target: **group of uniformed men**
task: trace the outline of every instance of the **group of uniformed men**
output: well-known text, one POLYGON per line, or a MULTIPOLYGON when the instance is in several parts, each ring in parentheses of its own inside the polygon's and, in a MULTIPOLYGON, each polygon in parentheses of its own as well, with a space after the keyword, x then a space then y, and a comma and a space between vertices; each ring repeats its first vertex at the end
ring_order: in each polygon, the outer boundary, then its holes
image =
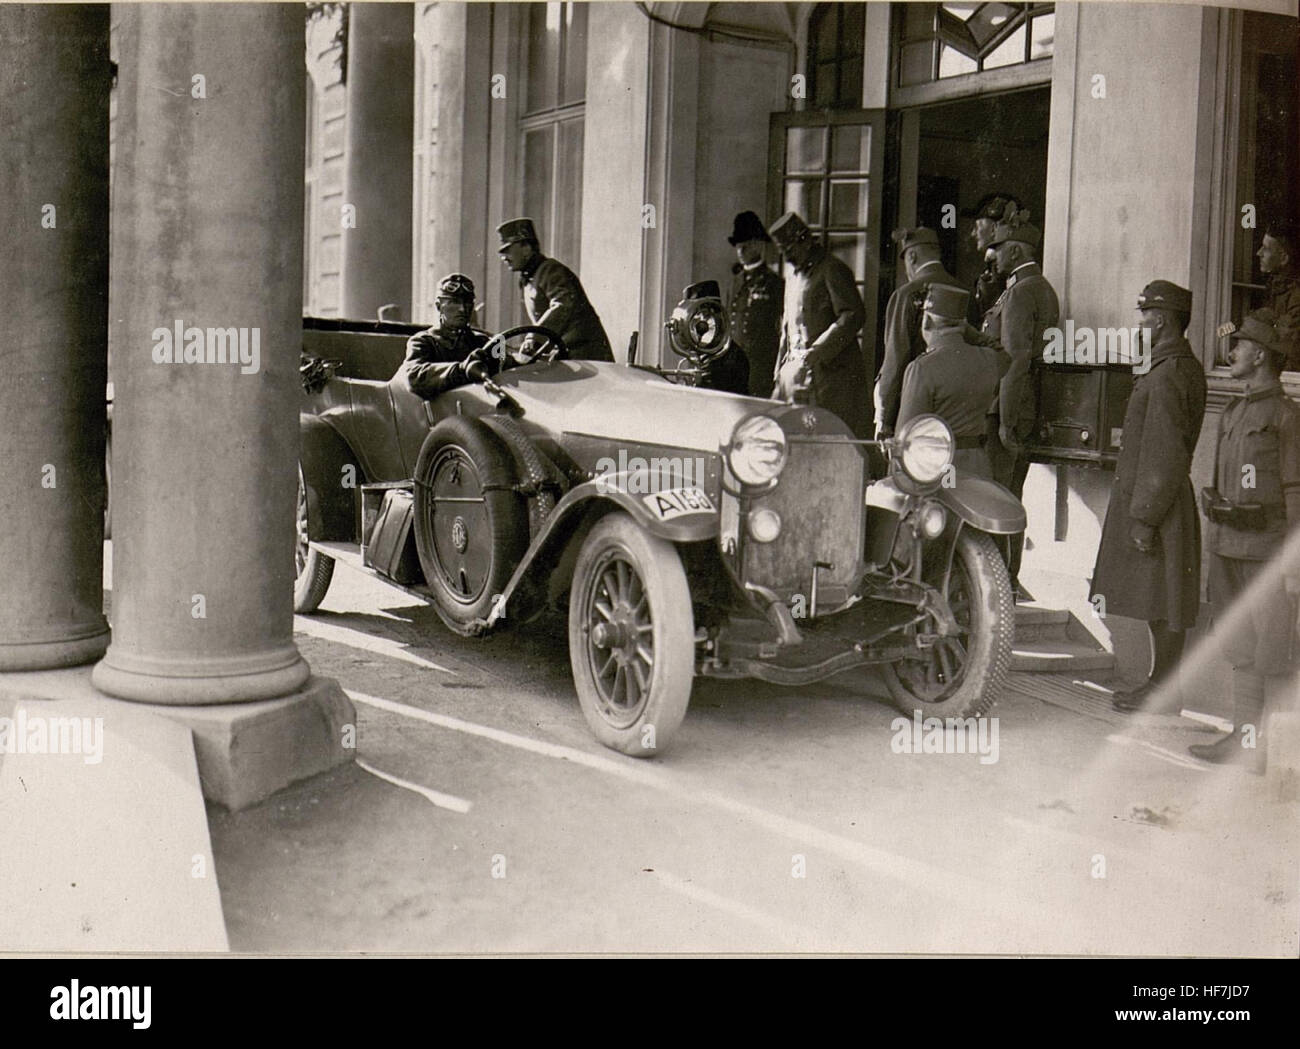
MULTIPOLYGON (((921 226, 894 232, 907 280, 892 293, 886 309, 883 358, 873 392, 859 337, 866 316, 852 271, 820 242, 797 213, 785 213, 767 229, 752 210, 737 214, 729 240, 737 254, 728 301, 732 354, 742 367, 716 370, 717 385, 737 393, 817 404, 838 414, 860 439, 868 436, 874 406, 875 437, 885 439, 917 414, 934 413, 954 432, 957 470, 997 481, 1020 499, 1029 464, 1026 448, 1038 424, 1031 366, 1043 353, 1047 329, 1059 327, 1059 299, 1035 260, 1042 234, 1014 198, 994 193, 978 205, 970 234, 986 264, 971 292, 943 267, 936 231, 921 226), (766 250, 773 243, 789 267, 786 281, 767 265, 766 250)), ((1224 614, 1254 581, 1264 590, 1221 629, 1223 651, 1233 667, 1235 731, 1214 744, 1192 746, 1194 755, 1211 761, 1240 761, 1262 770, 1261 722, 1267 678, 1290 672, 1295 654, 1300 556, 1264 581, 1256 578, 1300 521, 1300 409, 1286 397, 1278 377, 1288 364, 1300 366, 1300 279, 1295 234, 1277 226, 1267 231, 1257 255, 1269 283, 1270 306, 1222 328, 1231 340, 1230 369, 1245 391, 1222 415, 1215 452, 1215 485, 1201 492, 1211 556, 1209 592, 1216 614, 1224 614)), ((1191 314, 1191 291, 1160 279, 1144 287, 1137 302, 1141 325, 1151 336, 1150 369, 1136 378, 1125 414, 1122 443, 1090 592, 1105 599, 1107 612, 1148 622, 1154 655, 1149 681, 1113 697, 1116 710, 1135 712, 1168 680, 1199 611, 1201 530, 1189 472, 1207 400, 1205 370, 1185 337, 1191 314)), ((542 253, 532 220, 522 217, 500 225, 500 257, 518 276, 530 322, 559 333, 573 358, 613 361, 609 340, 575 273, 542 253)), ((425 398, 495 371, 503 364, 485 354, 489 334, 468 325, 476 295, 469 277, 452 273, 438 287, 439 324, 410 338, 405 368, 411 389, 425 398)), ((1008 569, 1017 593, 1023 535, 1013 539, 1008 569)))

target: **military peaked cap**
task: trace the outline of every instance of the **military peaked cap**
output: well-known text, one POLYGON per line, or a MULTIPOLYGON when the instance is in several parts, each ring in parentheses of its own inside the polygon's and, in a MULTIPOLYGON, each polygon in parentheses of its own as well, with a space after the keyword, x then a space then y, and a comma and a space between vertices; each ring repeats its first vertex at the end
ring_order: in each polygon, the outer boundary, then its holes
POLYGON ((975 208, 966 212, 967 217, 990 219, 996 221, 1004 219, 1009 204, 1017 211, 1021 210, 1018 199, 1009 194, 1001 192, 989 194, 982 198, 975 208))
POLYGON ((811 231, 802 218, 796 212, 787 212, 775 221, 769 229, 770 237, 780 248, 784 249, 794 244, 808 239, 811 235, 811 231))
POLYGON ((523 217, 511 220, 503 223, 498 227, 497 231, 501 241, 498 251, 502 251, 513 243, 529 242, 535 244, 540 243, 534 225, 532 218, 523 217))
POLYGON ((1248 340, 1270 349, 1281 352, 1287 348, 1285 342, 1276 327, 1277 316, 1271 309, 1260 309, 1249 313, 1240 326, 1229 336, 1233 341, 1248 340))
POLYGON ((1040 246, 1043 233, 1029 222, 1029 213, 1027 209, 1016 209, 1014 203, 1008 205, 1003 216, 995 226, 987 247, 995 247, 1005 242, 1019 242, 1036 249, 1040 246))
POLYGON ((933 283, 927 286, 926 296, 923 307, 925 311, 950 320, 960 320, 965 318, 970 293, 965 290, 938 283, 933 283))
POLYGON ((899 246, 900 254, 912 247, 923 245, 932 245, 937 247, 940 243, 935 230, 925 227, 895 229, 890 236, 899 246))
POLYGON ((1145 286, 1138 298, 1137 306, 1138 310, 1149 309, 1161 309, 1190 314, 1192 309, 1192 292, 1169 281, 1155 280, 1145 286))
POLYGON ((746 210, 736 215, 733 224, 733 232, 728 238, 729 243, 733 245, 752 240, 769 241, 771 240, 759 217, 755 212, 746 210))

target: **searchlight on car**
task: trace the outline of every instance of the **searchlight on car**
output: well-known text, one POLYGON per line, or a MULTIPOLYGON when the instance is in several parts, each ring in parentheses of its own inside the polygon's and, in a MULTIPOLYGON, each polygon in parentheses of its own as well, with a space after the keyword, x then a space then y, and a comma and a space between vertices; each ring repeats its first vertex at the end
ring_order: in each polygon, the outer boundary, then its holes
POLYGON ((915 417, 903 426, 895 439, 894 448, 897 461, 910 479, 920 485, 931 485, 939 481, 953 461, 955 443, 950 429, 946 423, 936 415, 926 414, 915 417))

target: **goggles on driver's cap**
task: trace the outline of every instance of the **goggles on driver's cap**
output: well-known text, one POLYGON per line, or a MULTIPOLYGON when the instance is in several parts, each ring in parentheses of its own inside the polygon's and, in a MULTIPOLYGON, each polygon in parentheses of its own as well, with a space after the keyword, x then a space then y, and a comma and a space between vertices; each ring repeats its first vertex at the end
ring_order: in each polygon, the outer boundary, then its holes
POLYGON ((476 297, 476 292, 472 281, 468 276, 458 273, 454 273, 442 279, 438 286, 438 297, 457 299, 473 303, 476 297))

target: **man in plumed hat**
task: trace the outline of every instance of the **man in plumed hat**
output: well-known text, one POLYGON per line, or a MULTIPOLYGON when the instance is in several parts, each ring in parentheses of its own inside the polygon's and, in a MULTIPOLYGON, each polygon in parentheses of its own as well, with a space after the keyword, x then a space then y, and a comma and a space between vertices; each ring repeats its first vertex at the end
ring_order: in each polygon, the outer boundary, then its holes
MULTIPOLYGON (((503 262, 518 274, 526 310, 531 324, 547 328, 561 337, 571 358, 610 361, 614 360, 608 337, 577 276, 565 264, 543 255, 533 221, 529 218, 517 218, 503 223, 497 228, 501 243, 498 250, 503 262)), ((521 347, 527 353, 530 340, 521 347)))
POLYGON ((1000 296, 1005 287, 1006 277, 997 272, 990 246, 997 223, 1006 217, 1010 208, 1010 214, 1018 214, 1021 209, 1019 201, 1008 193, 996 192, 985 196, 969 214, 973 221, 970 234, 984 267, 977 280, 971 297, 968 318, 977 328, 982 326, 984 316, 1000 296))
POLYGON ((955 438, 954 466, 960 475, 993 479, 986 451, 986 412, 1011 359, 992 347, 970 344, 965 338, 968 291, 937 282, 929 286, 923 302, 922 331, 927 349, 906 367, 896 422, 899 428, 915 416, 927 413, 936 414, 948 424, 955 438))
POLYGON ((440 280, 436 301, 438 324, 409 337, 403 369, 408 387, 422 398, 431 399, 448 390, 471 382, 476 375, 489 375, 496 371, 496 363, 483 350, 491 335, 470 326, 469 321, 475 305, 476 292, 472 281, 466 275, 455 273, 440 280))
POLYGON ((865 321, 865 311, 850 268, 818 242, 799 215, 788 211, 769 227, 769 233, 792 268, 785 287, 782 329, 777 365, 777 382, 772 396, 785 400, 803 400, 828 409, 845 421, 858 438, 867 438, 870 425, 869 372, 857 337, 865 321))
MULTIPOLYGON (((1042 359, 1046 331, 1059 325, 1059 300, 1034 258, 1041 243, 1041 232, 1029 222, 1027 212, 1009 214, 996 224, 990 240, 996 270, 1006 281, 1004 290, 984 318, 984 333, 998 340, 1011 361, 1000 383, 998 395, 989 408, 987 446, 995 480, 1021 499, 1029 464, 1025 445, 1037 428, 1037 399, 1031 372, 1033 361, 1042 359)), ((1009 570, 1014 588, 1019 589, 1018 575, 1023 551, 1024 534, 1011 537, 1009 570)))
POLYGON ((779 345, 784 281, 766 265, 765 250, 771 239, 754 211, 744 211, 735 216, 732 233, 727 240, 735 249, 738 261, 734 266, 728 301, 728 317, 732 339, 748 359, 748 394, 758 397, 770 396, 775 377, 775 364, 779 345))
POLYGON ((931 228, 919 227, 893 231, 893 240, 897 243, 908 279, 892 293, 886 307, 884 333, 884 355, 873 393, 877 435, 887 436, 893 433, 899 409, 899 399, 905 369, 926 349, 921 327, 923 305, 928 287, 935 284, 960 289, 960 283, 942 265, 938 235, 931 228))
POLYGON ((1112 699, 1115 709, 1128 713, 1139 709, 1176 667, 1183 650, 1185 631, 1195 624, 1199 610, 1201 542, 1199 521, 1190 478, 1191 462, 1203 419, 1207 388, 1204 368, 1185 337, 1192 307, 1192 292, 1167 280, 1149 282, 1138 298, 1139 321, 1150 346, 1149 371, 1137 375, 1126 407, 1120 450, 1092 580, 1090 598, 1102 597, 1105 613, 1146 621, 1151 633, 1154 657, 1150 679, 1135 689, 1117 691, 1112 699))
POLYGON ((1276 315, 1268 308, 1252 312, 1232 334, 1229 362, 1232 377, 1244 383, 1244 391, 1221 414, 1216 444, 1214 486, 1203 493, 1209 557, 1209 595, 1223 652, 1232 667, 1233 732, 1212 743, 1189 746, 1192 755, 1214 763, 1236 762, 1262 773, 1265 764, 1264 719, 1267 679, 1274 678, 1278 689, 1295 664, 1296 599, 1300 597, 1300 558, 1268 565, 1300 526, 1300 409, 1287 397, 1280 382, 1288 344, 1279 331, 1276 315))

